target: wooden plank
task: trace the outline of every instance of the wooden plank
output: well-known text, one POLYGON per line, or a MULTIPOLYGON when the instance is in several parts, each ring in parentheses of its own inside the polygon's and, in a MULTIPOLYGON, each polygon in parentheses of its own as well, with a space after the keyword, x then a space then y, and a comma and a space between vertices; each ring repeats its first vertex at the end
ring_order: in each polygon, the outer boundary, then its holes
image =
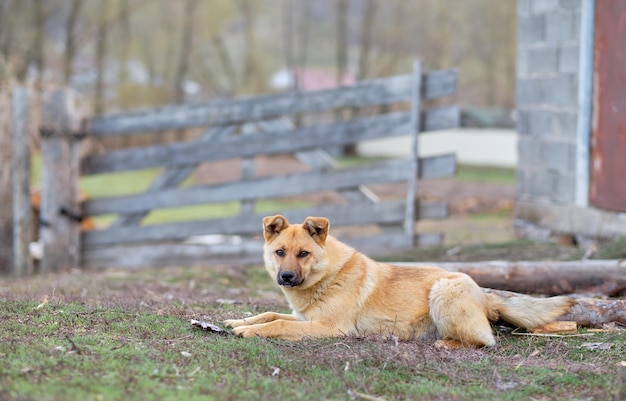
POLYGON ((400 249, 407 249, 416 246, 420 247, 440 245, 443 237, 441 233, 420 233, 416 237, 413 245, 407 244, 405 232, 394 232, 373 236, 343 237, 341 240, 351 246, 363 253, 376 258, 392 252, 396 252, 400 249))
POLYGON ((134 269, 152 267, 179 266, 213 266, 221 264, 249 265, 254 264, 262 264, 262 241, 247 240, 239 244, 218 244, 214 245, 202 244, 160 244, 156 246, 152 244, 126 246, 122 245, 95 249, 85 249, 82 256, 85 268, 106 268, 110 267, 134 269))
MULTIPOLYGON (((295 156, 299 161, 315 170, 328 169, 336 169, 338 166, 333 157, 325 150, 318 148, 313 150, 307 151, 295 152, 295 156)), ((347 189, 340 191, 341 196, 349 202, 353 203, 365 200, 372 202, 377 202, 381 200, 366 186, 362 185, 355 189, 347 189)), ((265 132, 269 131, 286 130, 293 129, 293 124, 288 120, 283 118, 272 120, 259 122, 259 127, 265 132)))
MULTIPOLYGON (((250 180, 255 178, 255 156, 248 156, 241 159, 240 165, 241 173, 241 180, 250 180)), ((254 214, 256 201, 252 199, 241 200, 240 211, 240 215, 249 216, 254 214)), ((241 129, 240 136, 249 138, 256 133, 256 127, 251 123, 242 125, 241 129)))
MULTIPOLYGON (((333 89, 285 94, 271 95, 208 102, 189 105, 173 105, 152 109, 120 113, 108 116, 95 117, 87 121, 87 129, 91 135, 100 136, 115 134, 129 134, 188 128, 199 126, 212 126, 242 123, 246 121, 266 119, 288 114, 325 111, 345 107, 359 107, 389 104, 407 101, 411 98, 411 88, 412 76, 406 75, 360 82, 354 85, 333 89)), ((432 71, 424 77, 424 96, 428 99, 451 95, 456 91, 457 78, 458 74, 456 70, 432 71)))
POLYGON ((13 275, 20 276, 33 273, 33 266, 29 251, 29 245, 32 239, 32 218, 30 196, 30 178, 31 174, 30 161, 30 153, 28 137, 29 103, 28 94, 24 86, 13 89, 12 100, 13 132, 12 136, 13 142, 13 163, 12 170, 13 192, 13 275))
POLYGON ((442 219, 447 218, 449 214, 448 210, 448 206, 446 202, 433 202, 419 201, 418 206, 416 220, 429 220, 442 219))
POLYGON ((79 147, 72 134, 78 130, 79 119, 75 111, 74 92, 67 89, 58 89, 46 95, 42 111, 42 128, 41 151, 42 156, 41 181, 41 195, 42 193, 40 236, 43 243, 44 253, 41 265, 42 272, 79 267, 79 222, 68 215, 79 215, 78 203, 79 193, 78 187, 79 147))
POLYGON ((320 191, 354 187, 366 183, 394 182, 405 180, 410 166, 406 160, 392 160, 362 167, 341 169, 322 173, 317 171, 260 178, 253 181, 247 180, 234 181, 220 184, 206 185, 180 189, 167 189, 153 193, 89 200, 84 203, 84 210, 86 214, 91 215, 110 213, 125 213, 149 210, 166 207, 182 206, 200 203, 264 199, 297 195, 320 191))
POLYGON ((448 154, 436 156, 421 158, 419 159, 418 176, 419 179, 441 178, 451 176, 456 173, 456 156, 453 152, 452 154, 448 154))
POLYGON ((446 106, 442 107, 438 107, 429 109, 421 112, 420 123, 421 131, 432 131, 450 129, 459 127, 460 123, 460 109, 456 106, 446 106))
MULTIPOLYGON (((119 245, 88 249, 83 250, 82 258, 86 268, 105 268, 110 267, 134 269, 152 267, 179 266, 213 266, 221 264, 238 265, 259 265, 263 263, 262 256, 263 240, 245 239, 238 244, 228 243, 214 244, 162 243, 157 246, 150 244, 119 245)), ((365 237, 345 237, 340 239, 364 253, 374 257, 377 252, 381 255, 387 253, 392 249, 396 250, 406 245, 405 236, 401 233, 394 235, 388 234, 365 237)), ((425 243, 431 244, 436 242, 437 234, 425 234, 422 241, 418 239, 418 244, 425 243)))
MULTIPOLYGON (((227 183, 180 189, 168 189, 152 193, 109 198, 87 200, 83 205, 83 210, 86 215, 93 215, 109 213, 130 213, 167 207, 182 206, 203 203, 251 199, 266 199, 304 194, 319 191, 340 189, 354 187, 367 183, 396 182, 406 180, 410 164, 405 160, 392 160, 363 167, 349 168, 325 172, 311 172, 262 178, 252 181, 236 181, 227 183)), ((433 178, 447 176, 454 173, 456 167, 455 154, 420 159, 420 170, 421 178, 433 178)))
MULTIPOLYGON (((183 181, 195 170, 196 165, 181 165, 168 168, 159 176, 154 180, 146 192, 150 193, 167 188, 177 187, 183 181)), ((216 128, 212 128, 206 131, 200 136, 196 142, 203 141, 219 140, 228 136, 234 131, 234 127, 220 127, 216 128)), ((145 211, 125 215, 121 215, 113 222, 112 226, 137 225, 149 213, 145 211)))
MULTIPOLYGON (((251 235, 260 234, 261 220, 265 215, 257 214, 252 216, 239 216, 226 218, 133 227, 115 227, 104 230, 96 230, 84 232, 82 241, 85 247, 112 244, 120 244, 147 241, 166 241, 181 240, 191 236, 204 235, 251 235)), ((374 224, 397 224, 402 222, 404 218, 404 202, 396 201, 377 203, 366 203, 342 205, 324 205, 283 211, 281 212, 289 221, 298 223, 302 221, 308 216, 323 216, 329 218, 333 227, 374 224)), ((436 219, 445 217, 447 210, 446 204, 442 202, 424 202, 420 207, 419 214, 422 219, 436 219)))
POLYGON ((408 113, 395 113, 382 116, 371 117, 352 122, 336 124, 329 124, 293 130, 270 132, 252 137, 234 136, 219 141, 195 142, 187 142, 134 149, 126 149, 88 157, 84 160, 83 172, 90 174, 157 167, 195 164, 204 162, 252 156, 294 152, 318 148, 320 144, 329 145, 340 145, 365 139, 378 138, 388 135, 402 135, 408 133, 408 113))
POLYGON ((404 225, 404 230, 408 244, 407 245, 412 246, 415 238, 416 207, 417 187, 417 180, 419 173, 418 140, 418 135, 420 131, 421 103, 421 80, 422 72, 421 63, 414 62, 413 75, 414 79, 413 86, 413 92, 411 108, 411 129, 410 133, 411 141, 410 158, 411 164, 411 173, 408 178, 407 183, 406 205, 404 225))
MULTIPOLYGON (((209 161, 312 150, 324 146, 344 145, 365 140, 404 135, 410 132, 410 113, 400 112, 358 119, 349 122, 322 125, 293 130, 269 132, 251 137, 235 136, 218 141, 185 142, 134 149, 126 149, 109 152, 101 155, 95 154, 84 159, 82 168, 83 174, 93 174, 160 167, 187 166, 209 161)), ((454 107, 429 110, 426 115, 427 125, 424 129, 440 129, 458 126, 458 108, 454 107)))

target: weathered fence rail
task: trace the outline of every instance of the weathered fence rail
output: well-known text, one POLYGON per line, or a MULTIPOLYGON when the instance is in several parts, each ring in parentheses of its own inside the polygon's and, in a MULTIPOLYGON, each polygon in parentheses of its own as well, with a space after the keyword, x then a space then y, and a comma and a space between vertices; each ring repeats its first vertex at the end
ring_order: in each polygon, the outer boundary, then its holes
MULTIPOLYGON (((130 134, 205 126, 213 126, 241 124, 251 121, 268 119, 290 114, 318 112, 341 108, 374 106, 398 103, 410 101, 413 95, 412 91, 415 81, 411 74, 367 81, 340 88, 290 94, 266 95, 232 100, 214 101, 189 105, 171 105, 148 110, 132 111, 109 116, 95 117, 88 121, 87 126, 90 135, 99 136, 122 134, 130 134)), ((433 99, 452 95, 456 90, 458 72, 455 70, 434 71, 424 75, 419 83, 423 89, 421 93, 422 99, 433 99)))
POLYGON ((415 220, 447 217, 446 203, 416 201, 417 179, 446 176, 454 173, 456 165, 454 154, 418 159, 417 138, 419 132, 456 127, 459 123, 459 109, 454 106, 425 109, 421 100, 451 96, 456 90, 457 70, 435 71, 422 75, 420 63, 416 63, 413 74, 363 82, 340 88, 303 93, 270 95, 183 105, 175 105, 84 119, 80 128, 67 91, 59 91, 49 97, 42 129, 43 171, 42 196, 42 238, 44 242, 43 271, 73 266, 102 267, 112 266, 133 268, 147 266, 261 262, 260 220, 263 216, 255 212, 255 201, 332 191, 340 195, 342 203, 316 205, 279 211, 291 221, 300 221, 308 215, 329 216, 333 227, 374 225, 379 227, 373 234, 343 238, 348 242, 369 252, 439 242, 440 234, 415 234, 415 220), (413 155, 406 160, 389 160, 340 169, 325 148, 408 133, 413 137, 413 155), (78 176, 111 173, 156 167, 164 169, 144 193, 78 201, 78 176), (78 159, 77 145, 84 136, 95 138, 206 127, 196 140, 109 151, 78 159), (193 221, 142 225, 142 220, 151 210, 232 201, 242 204, 239 215, 193 221), (241 171, 238 178, 217 184, 200 184, 179 188, 180 184, 200 163, 239 159, 241 171), (294 114, 303 115, 337 110, 398 104, 406 106, 385 108, 388 112, 341 122, 294 127, 288 119, 294 114), (255 174, 255 157, 271 157, 278 154, 290 154, 309 167, 308 171, 293 173, 286 171, 262 177, 255 174), (407 193, 404 199, 381 200, 367 185, 406 182, 407 193), (115 222, 106 228, 78 233, 78 221, 82 218, 112 213, 117 215, 115 222))

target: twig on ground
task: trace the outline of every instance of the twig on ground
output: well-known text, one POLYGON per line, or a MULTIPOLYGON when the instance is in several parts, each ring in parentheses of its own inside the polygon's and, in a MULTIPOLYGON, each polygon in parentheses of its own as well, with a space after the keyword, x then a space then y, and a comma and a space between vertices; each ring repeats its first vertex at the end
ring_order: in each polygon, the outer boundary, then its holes
POLYGON ((351 399, 356 400, 357 398, 360 399, 371 401, 386 401, 386 400, 380 397, 373 396, 355 391, 351 389, 348 389, 348 395, 349 395, 351 399))
POLYGON ((65 335, 66 339, 70 342, 72 349, 71 347, 71 351, 75 352, 80 355, 82 352, 77 346, 74 342, 69 336, 70 335, 65 335))

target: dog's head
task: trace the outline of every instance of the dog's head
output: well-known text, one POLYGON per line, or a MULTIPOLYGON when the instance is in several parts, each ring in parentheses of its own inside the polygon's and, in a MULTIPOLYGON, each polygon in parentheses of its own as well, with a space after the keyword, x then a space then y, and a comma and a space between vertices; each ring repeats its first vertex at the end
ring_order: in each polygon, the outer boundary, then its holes
POLYGON ((272 277, 274 277, 279 285, 287 288, 298 287, 303 289, 312 286, 322 278, 327 264, 325 245, 328 234, 329 226, 328 219, 321 217, 307 217, 302 224, 289 224, 286 218, 280 215, 265 217, 263 221, 263 225, 265 241, 264 252, 264 257, 266 268, 272 277))

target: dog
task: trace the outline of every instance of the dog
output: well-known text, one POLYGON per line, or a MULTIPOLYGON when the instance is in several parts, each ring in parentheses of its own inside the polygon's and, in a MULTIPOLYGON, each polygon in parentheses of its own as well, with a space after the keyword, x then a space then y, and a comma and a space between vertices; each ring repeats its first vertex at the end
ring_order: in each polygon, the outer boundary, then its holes
POLYGON ((464 347, 469 348, 492 346, 496 343, 490 322, 501 319, 522 328, 532 329, 552 321, 568 311, 574 301, 567 297, 536 298, 528 296, 505 298, 483 292, 477 283, 466 274, 446 271, 436 267, 402 267, 377 262, 329 235, 329 220, 322 217, 307 217, 302 224, 291 224, 281 215, 264 217, 263 222, 265 268, 280 287, 292 308, 293 314, 269 312, 243 319, 223 321, 225 325, 232 328, 235 335, 246 337, 262 336, 291 340, 300 340, 306 337, 331 337, 376 334, 386 336, 395 336, 400 340, 422 339, 428 341, 435 341, 435 345, 451 349, 464 347))

